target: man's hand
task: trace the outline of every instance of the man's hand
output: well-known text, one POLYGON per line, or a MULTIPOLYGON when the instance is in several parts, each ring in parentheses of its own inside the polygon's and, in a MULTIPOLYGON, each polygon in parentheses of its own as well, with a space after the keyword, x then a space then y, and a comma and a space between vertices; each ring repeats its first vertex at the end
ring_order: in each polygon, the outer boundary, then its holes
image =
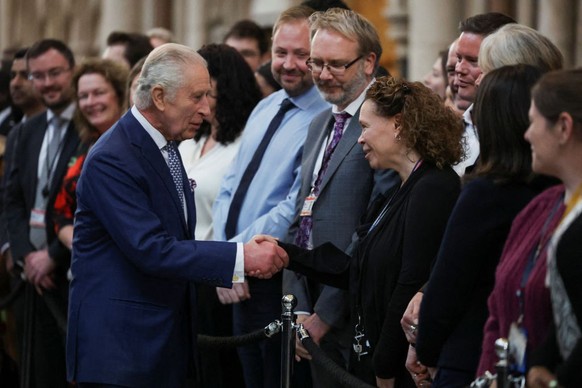
POLYGON ((547 368, 540 366, 533 366, 527 374, 527 387, 534 388, 554 388, 559 387, 557 381, 556 376, 551 373, 547 368))
MULTIPOLYGON (((297 323, 302 323, 304 327, 308 332, 311 338, 318 346, 320 342, 324 335, 328 333, 331 328, 331 326, 325 322, 315 313, 308 316, 306 315, 298 315, 297 323)), ((304 358, 309 360, 312 358, 307 351, 300 342, 299 337, 296 337, 296 358, 299 362, 299 357, 304 358)))
POLYGON ((263 279, 268 279, 285 267, 287 266, 289 258, 286 252, 276 243, 265 241, 259 243, 254 239, 253 239, 244 245, 244 269, 246 274, 263 279))
POLYGON ((415 348, 411 346, 409 346, 408 352, 405 364, 406 368, 409 372, 413 380, 417 387, 429 387, 431 378, 427 367, 421 364, 418 360, 415 348))
POLYGON ((232 304, 239 303, 243 301, 252 298, 249 289, 248 283, 246 280, 242 283, 233 283, 232 289, 217 287, 216 289, 219 300, 224 305, 228 304, 232 304))
POLYGON ((48 256, 48 250, 41 250, 29 253, 25 258, 25 263, 24 272, 28 281, 36 287, 38 292, 41 293, 40 288, 49 289, 54 288, 55 286, 51 276, 56 266, 53 260, 48 256))
MULTIPOLYGON (((295 358, 297 362, 300 362, 302 358, 304 359, 311 360, 312 357, 306 349, 301 342, 298 334, 295 339, 296 339, 296 341, 295 358)), ((309 315, 303 314, 298 314, 296 320, 296 324, 305 323, 305 322, 309 317, 309 315)))
POLYGON ((415 344, 416 342, 417 327, 419 323, 419 313, 422 300, 423 296, 423 292, 417 292, 414 296, 410 301, 405 311, 401 320, 401 325, 409 343, 415 344))

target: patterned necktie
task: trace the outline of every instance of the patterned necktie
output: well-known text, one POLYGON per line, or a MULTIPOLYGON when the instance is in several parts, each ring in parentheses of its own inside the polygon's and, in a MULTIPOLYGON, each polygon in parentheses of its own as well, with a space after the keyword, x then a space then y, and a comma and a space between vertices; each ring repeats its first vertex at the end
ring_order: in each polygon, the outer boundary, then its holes
MULTIPOLYGON (((315 197, 319 196, 321 183, 324 177, 333 153, 341 139, 346 121, 352 116, 349 113, 343 112, 342 113, 334 114, 335 121, 332 134, 332 137, 324 153, 321 166, 311 192, 315 197)), ((295 244, 302 248, 311 248, 309 242, 313 224, 312 215, 307 216, 302 216, 300 226, 295 239, 295 244)))
POLYGON ((246 169, 243 174, 240 182, 236 190, 229 208, 225 229, 226 238, 229 239, 236 235, 236 229, 243 201, 254 177, 260 165, 265 152, 274 134, 279 127, 287 111, 296 106, 290 100, 286 98, 282 102, 279 110, 270 123, 265 134, 246 169))
POLYGON ((184 195, 183 182, 181 161, 178 155, 178 150, 175 141, 169 141, 165 147, 168 154, 168 166, 170 170, 183 210, 184 208, 184 195))
MULTIPOLYGON (((47 135, 52 131, 52 139, 47 136, 46 149, 46 156, 39 165, 41 169, 37 182, 34 208, 38 210, 46 210, 51 187, 51 182, 58 162, 57 158, 61 147, 61 131, 62 125, 67 121, 54 114, 50 121, 49 129, 47 129, 47 135)), ((38 249, 45 247, 47 238, 45 224, 44 220, 41 222, 35 222, 30 224, 29 235, 30 242, 38 249)))

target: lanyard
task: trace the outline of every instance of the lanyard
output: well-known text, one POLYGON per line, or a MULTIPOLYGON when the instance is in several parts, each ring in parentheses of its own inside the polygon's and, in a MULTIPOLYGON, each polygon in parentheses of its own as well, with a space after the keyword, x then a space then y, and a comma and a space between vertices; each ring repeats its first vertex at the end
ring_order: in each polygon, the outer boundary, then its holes
POLYGON ((516 294, 519 299, 520 321, 522 320, 524 313, 524 301, 525 288, 530 275, 542 251, 545 250, 551 238, 553 230, 550 232, 550 225, 555 217, 556 217, 563 201, 562 198, 558 198, 545 221, 540 233, 538 242, 531 251, 522 276, 519 289, 517 290, 516 294))

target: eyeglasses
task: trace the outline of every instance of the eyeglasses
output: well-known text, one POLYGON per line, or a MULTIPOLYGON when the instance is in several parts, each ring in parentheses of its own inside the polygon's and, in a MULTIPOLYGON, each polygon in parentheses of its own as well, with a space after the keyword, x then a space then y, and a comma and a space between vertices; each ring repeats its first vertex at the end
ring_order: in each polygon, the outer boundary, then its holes
POLYGON ((321 60, 309 58, 306 62, 307 66, 312 73, 321 73, 325 67, 333 76, 340 76, 344 74, 347 69, 353 65, 365 56, 361 55, 352 61, 345 64, 340 65, 335 63, 325 63, 321 60))
POLYGON ((57 79, 58 78, 63 74, 66 72, 72 70, 69 68, 55 68, 45 72, 34 72, 29 74, 29 80, 39 82, 44 81, 47 77, 51 80, 57 79))

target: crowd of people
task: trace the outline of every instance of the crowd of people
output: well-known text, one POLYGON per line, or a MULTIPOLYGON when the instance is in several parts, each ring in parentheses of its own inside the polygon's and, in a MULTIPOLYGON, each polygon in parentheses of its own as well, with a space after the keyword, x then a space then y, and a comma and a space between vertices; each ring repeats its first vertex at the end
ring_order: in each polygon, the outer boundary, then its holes
MULTIPOLYGON (((421 83, 390 76, 379 64, 382 50, 378 33, 369 21, 340 2, 307 1, 280 13, 269 32, 249 19, 234 24, 222 41, 194 49, 174 42, 170 31, 158 28, 144 33, 111 32, 102 57, 78 61, 65 42, 48 38, 16 51, 10 65, 9 106, 0 112, 0 135, 5 137, 0 216, 1 264, 12 289, 22 289, 9 304, 0 367, 2 387, 227 387, 278 388, 281 380, 281 341, 277 336, 230 350, 198 348, 197 334, 225 337, 253 333, 280 317, 282 294, 294 294, 297 300, 296 320, 333 363, 370 385, 380 387, 466 387, 480 376, 497 371, 496 339, 508 338, 510 372, 527 380, 527 387, 577 387, 582 380, 582 291, 579 285, 582 221, 582 69, 564 70, 563 56, 549 38, 503 14, 492 12, 472 16, 459 23, 459 36, 439 54, 421 83)), ((337 376, 317 362, 297 338, 292 386, 327 388, 337 386, 337 376)))

